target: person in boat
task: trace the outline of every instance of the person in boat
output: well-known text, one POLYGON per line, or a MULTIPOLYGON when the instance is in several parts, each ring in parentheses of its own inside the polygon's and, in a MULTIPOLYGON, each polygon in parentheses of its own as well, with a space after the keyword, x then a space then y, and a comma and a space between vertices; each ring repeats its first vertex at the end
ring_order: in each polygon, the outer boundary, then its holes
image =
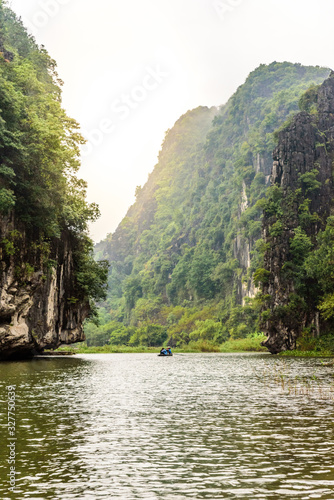
POLYGON ((160 352, 161 355, 168 355, 168 353, 166 349, 164 348, 162 348, 160 352))
POLYGON ((167 355, 172 355, 172 352, 170 347, 167 347, 167 355))

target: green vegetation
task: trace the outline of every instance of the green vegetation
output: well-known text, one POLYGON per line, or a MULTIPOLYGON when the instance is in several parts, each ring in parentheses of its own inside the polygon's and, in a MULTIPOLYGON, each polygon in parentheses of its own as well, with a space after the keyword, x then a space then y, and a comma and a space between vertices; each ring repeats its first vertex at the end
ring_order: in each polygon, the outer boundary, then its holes
POLYGON ((267 349, 265 347, 261 346, 261 342, 265 340, 266 337, 262 333, 256 334, 257 333, 250 335, 245 338, 237 339, 231 339, 223 344, 222 344, 221 348, 221 352, 267 352, 267 349))
MULTIPOLYGON (((328 75, 328 69, 287 63, 260 65, 222 108, 200 107, 183 115, 167 133, 155 168, 145 185, 136 189, 136 200, 114 234, 96 246, 96 257, 105 259, 97 262, 93 255, 93 244, 88 235, 88 224, 99 216, 98 206, 86 203, 86 183, 77 177, 80 164, 79 150, 84 141, 79 132, 78 124, 67 116, 61 105, 61 81, 57 75, 55 63, 44 49, 39 47, 10 9, 0 0, 0 215, 4 220, 15 221, 15 230, 9 230, 0 241, 1 257, 8 262, 18 255, 24 238, 29 248, 29 256, 15 266, 15 276, 21 283, 30 280, 36 269, 42 265, 44 281, 57 267, 53 251, 62 240, 69 241, 73 253, 75 278, 67 301, 71 304, 89 301, 92 314, 100 323, 86 325, 87 346, 81 349, 126 350, 137 352, 170 344, 175 348, 201 352, 214 352, 236 350, 260 350, 260 322, 287 317, 297 324, 311 303, 331 326, 334 319, 334 216, 324 220, 309 209, 321 186, 318 164, 310 171, 299 176, 297 188, 284 192, 277 186, 268 188, 272 156, 278 133, 300 109, 317 119, 317 87, 328 75), (289 258, 282 267, 282 274, 295 283, 287 305, 271 308, 273 298, 258 291, 271 280, 263 258, 268 246, 261 238, 263 211, 270 220, 269 235, 272 241, 286 236, 289 227, 289 258), (316 238, 309 229, 317 225, 322 228, 316 238), (296 206, 298 212, 291 226, 291 216, 296 206), (107 278, 109 283, 109 294, 105 291, 107 278)), ((332 344, 320 339, 302 352, 330 352, 332 344)), ((326 135, 317 131, 317 149, 328 156, 326 135)))
POLYGON ((303 333, 299 338, 297 342, 297 349, 292 351, 285 351, 279 354, 282 356, 301 357, 334 357, 334 334, 325 334, 320 337, 314 337, 309 329, 305 329, 303 333))
MULTIPOLYGON (((15 214, 16 225, 21 229, 2 240, 1 244, 5 257, 13 256, 20 247, 21 231, 31 243, 32 252, 42 260, 47 274, 54 265, 48 258, 55 241, 65 236, 72 242, 76 280, 74 300, 89 300, 93 306, 95 299, 105 298, 105 283, 107 276, 107 263, 96 263, 93 257, 93 245, 87 234, 87 224, 98 217, 99 211, 95 204, 88 204, 85 199, 86 183, 76 177, 80 164, 79 147, 84 141, 78 131, 79 127, 75 121, 67 116, 61 105, 61 82, 56 72, 56 65, 44 48, 39 48, 12 11, 0 0, 0 214, 4 217, 15 214)), ((25 274, 33 273, 32 263, 25 263, 25 274)))
MULTIPOLYGON (((202 341, 192 342, 182 347, 173 348, 173 353, 198 353, 203 352, 210 353, 221 352, 225 353, 240 352, 267 352, 266 348, 262 347, 261 344, 265 337, 261 334, 254 334, 242 339, 231 339, 219 345, 208 341, 202 341)), ((136 345, 138 346, 128 345, 106 344, 98 346, 92 345, 88 346, 86 341, 85 343, 77 344, 76 347, 70 346, 69 347, 65 346, 59 348, 54 352, 75 352, 79 354, 102 353, 158 353, 160 349, 159 348, 145 345, 136 345)))
MULTIPOLYGON (((157 165, 144 186, 136 191, 136 203, 132 206, 114 234, 96 246, 96 254, 112 262, 109 277, 110 292, 99 313, 100 327, 90 325, 86 327, 87 345, 126 344, 138 347, 143 343, 157 347, 163 342, 182 348, 196 344, 218 350, 227 340, 246 339, 249 334, 259 331, 259 313, 270 297, 259 294, 254 298, 253 272, 256 286, 263 284, 269 276, 262 263, 266 244, 260 239, 263 208, 276 216, 281 202, 281 194, 274 187, 269 198, 265 200, 272 163, 272 152, 277 140, 275 131, 298 111, 301 97, 306 90, 319 84, 328 76, 329 71, 323 68, 305 67, 288 63, 274 63, 268 66, 262 65, 252 73, 227 104, 218 109, 198 108, 185 114, 166 135, 157 165)), ((315 215, 308 212, 306 199, 301 208, 301 230, 294 235, 294 267, 301 266, 303 246, 310 244, 302 230, 315 215)), ((307 193, 317 188, 316 171, 300 179, 301 186, 307 193)), ((270 231, 274 237, 284 230, 283 222, 277 219, 270 231)), ((311 92, 303 105, 310 108, 312 96, 311 92)))

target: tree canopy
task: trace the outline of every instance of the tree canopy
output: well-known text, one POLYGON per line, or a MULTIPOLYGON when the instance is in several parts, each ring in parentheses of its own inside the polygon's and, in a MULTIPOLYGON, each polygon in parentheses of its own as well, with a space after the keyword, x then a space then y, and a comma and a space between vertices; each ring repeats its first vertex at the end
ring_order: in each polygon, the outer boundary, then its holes
POLYGON ((96 263, 93 258, 92 243, 88 237, 88 223, 95 220, 99 215, 99 210, 96 204, 88 204, 86 200, 86 183, 77 177, 80 161, 80 145, 85 142, 79 132, 79 124, 67 115, 61 104, 61 82, 56 71, 56 64, 44 48, 37 45, 33 37, 28 34, 20 19, 0 0, 0 212, 3 217, 15 212, 15 219, 24 227, 27 234, 47 243, 54 238, 60 238, 64 231, 70 232, 75 241, 78 295, 92 299, 103 297, 107 270, 105 263, 96 263))

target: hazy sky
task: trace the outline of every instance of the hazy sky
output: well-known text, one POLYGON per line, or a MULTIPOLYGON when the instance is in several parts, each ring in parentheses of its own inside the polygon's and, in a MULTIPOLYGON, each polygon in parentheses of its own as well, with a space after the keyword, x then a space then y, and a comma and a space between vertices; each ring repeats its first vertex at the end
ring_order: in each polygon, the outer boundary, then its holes
POLYGON ((200 105, 222 105, 245 80, 248 74, 260 64, 275 61, 288 61, 334 68, 334 0, 63 0, 12 0, 8 3, 16 13, 21 16, 39 44, 43 44, 58 64, 58 72, 65 83, 63 89, 63 103, 69 114, 80 122, 83 133, 89 141, 83 150, 81 177, 88 181, 88 199, 99 204, 103 216, 91 228, 92 237, 99 242, 107 233, 113 232, 134 200, 135 186, 144 184, 155 164, 165 132, 185 112, 200 105))

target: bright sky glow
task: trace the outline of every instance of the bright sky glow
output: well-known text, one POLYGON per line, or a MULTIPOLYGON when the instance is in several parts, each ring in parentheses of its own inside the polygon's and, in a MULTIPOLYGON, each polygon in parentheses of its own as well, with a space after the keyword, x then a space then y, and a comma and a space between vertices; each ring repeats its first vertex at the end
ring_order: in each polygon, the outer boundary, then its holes
POLYGON ((83 132, 89 142, 83 149, 81 175, 88 183, 88 199, 99 204, 103 216, 91 227, 91 234, 96 242, 115 229, 134 200, 135 186, 144 184, 155 164, 165 132, 185 112, 200 105, 215 106, 223 104, 259 64, 275 61, 299 62, 306 65, 320 65, 334 68, 334 31, 332 25, 334 17, 334 0, 188 0, 10 0, 9 5, 22 19, 39 44, 43 44, 57 63, 60 77, 64 80, 63 103, 69 114, 81 124, 83 132))

